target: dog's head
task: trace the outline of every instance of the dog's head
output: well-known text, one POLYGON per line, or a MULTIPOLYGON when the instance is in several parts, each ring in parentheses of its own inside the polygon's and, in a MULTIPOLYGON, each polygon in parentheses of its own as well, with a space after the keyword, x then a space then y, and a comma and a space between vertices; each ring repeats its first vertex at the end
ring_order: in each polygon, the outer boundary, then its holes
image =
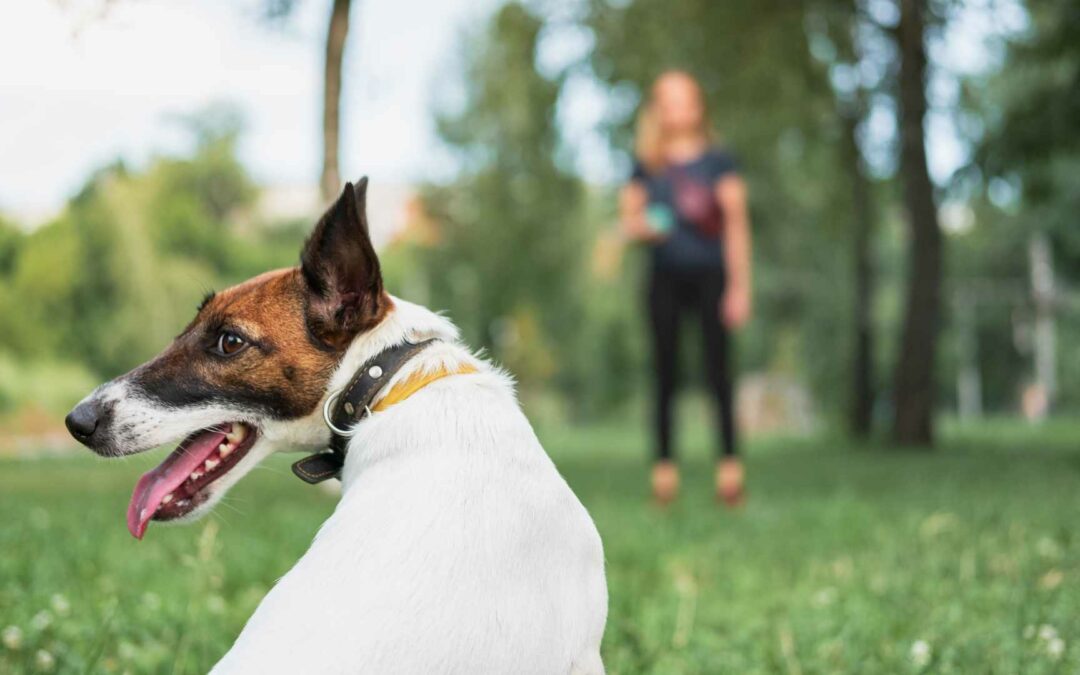
POLYGON ((354 186, 350 184, 319 222, 302 250, 300 266, 266 273, 207 297, 188 326, 159 356, 95 390, 72 410, 65 422, 73 436, 100 456, 115 457, 142 452, 163 444, 179 442, 179 447, 137 482, 128 511, 128 528, 140 539, 150 521, 198 517, 210 509, 230 487, 278 447, 326 443, 325 426, 297 421, 314 420, 336 366, 355 337, 378 324, 393 304, 383 289, 379 264, 368 233, 365 211, 366 178, 354 186))

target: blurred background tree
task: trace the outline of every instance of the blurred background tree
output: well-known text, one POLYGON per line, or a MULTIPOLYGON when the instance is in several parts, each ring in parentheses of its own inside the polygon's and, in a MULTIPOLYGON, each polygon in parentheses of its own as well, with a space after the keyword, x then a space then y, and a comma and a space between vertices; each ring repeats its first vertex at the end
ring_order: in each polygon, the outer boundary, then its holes
POLYGON ((1074 287, 1080 279, 1080 234, 1075 215, 1080 212, 1080 10, 1074 2, 1052 0, 1029 5, 1029 27, 1013 40, 1003 67, 967 87, 967 103, 978 151, 967 178, 975 188, 975 207, 988 223, 981 247, 987 276, 1022 275, 1025 267, 1030 278, 1027 290, 998 286, 998 296, 1013 297, 1027 291, 1031 298, 1024 305, 1026 329, 1018 342, 1022 355, 1030 356, 1034 365, 1022 375, 1044 393, 1051 405, 1075 405, 1078 399, 1075 337, 1077 326, 1076 313, 1080 300, 1074 287))
MULTIPOLYGON (((322 123, 322 159, 319 183, 322 196, 327 202, 338 194, 343 184, 340 171, 341 103, 342 85, 344 74, 344 58, 351 24, 352 0, 332 0, 326 32, 323 77, 322 123)), ((265 0, 264 16, 271 21, 284 20, 293 14, 301 0, 265 0)))
POLYGON ((584 313, 582 286, 586 242, 581 221, 582 181, 559 165, 559 136, 555 118, 562 78, 547 78, 536 69, 537 42, 544 22, 522 4, 511 2, 499 9, 486 28, 472 39, 465 55, 464 98, 459 109, 442 112, 438 119, 439 134, 460 161, 460 176, 450 183, 429 188, 423 203, 441 227, 439 242, 422 260, 431 305, 449 310, 470 344, 488 349, 518 375, 528 390, 534 383, 551 382, 565 395, 580 391, 582 360, 578 357, 584 313))
MULTIPOLYGON (((187 323, 203 292, 236 282, 270 268, 293 264, 308 223, 248 226, 256 194, 255 186, 236 156, 236 144, 243 125, 239 113, 225 106, 214 106, 178 120, 191 135, 194 149, 189 157, 156 157, 141 171, 132 171, 119 162, 96 171, 56 219, 27 234, 0 222, 0 314, 20 319, 6 322, 0 337, 0 353, 23 363, 4 382, 13 390, 8 399, 18 399, 18 390, 45 361, 74 362, 89 370, 93 379, 111 377, 152 356, 187 323)), ((71 388, 84 387, 86 378, 77 377, 70 386, 55 382, 56 399, 71 388)))
POLYGON ((944 241, 939 222, 933 184, 929 173, 926 144, 928 66, 927 45, 927 26, 930 10, 928 0, 900 0, 899 19, 895 31, 899 55, 899 68, 897 101, 903 205, 910 236, 907 271, 908 286, 899 355, 895 366, 893 438, 899 444, 927 446, 933 444, 937 394, 934 378, 941 307, 941 292, 944 241))

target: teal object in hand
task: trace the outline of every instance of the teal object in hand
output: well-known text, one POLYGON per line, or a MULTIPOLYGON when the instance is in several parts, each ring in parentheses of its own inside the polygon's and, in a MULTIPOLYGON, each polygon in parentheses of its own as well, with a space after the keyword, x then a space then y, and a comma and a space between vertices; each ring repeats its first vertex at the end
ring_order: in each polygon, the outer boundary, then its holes
POLYGON ((675 216, 671 209, 665 205, 661 204, 654 204, 647 207, 646 212, 646 220, 654 231, 663 234, 670 232, 675 223, 675 216))

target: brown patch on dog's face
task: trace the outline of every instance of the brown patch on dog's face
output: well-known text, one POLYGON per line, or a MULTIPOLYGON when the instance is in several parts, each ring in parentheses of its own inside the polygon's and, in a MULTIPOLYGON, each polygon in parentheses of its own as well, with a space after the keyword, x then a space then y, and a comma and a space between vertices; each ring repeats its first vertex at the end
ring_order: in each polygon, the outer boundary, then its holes
POLYGON ((316 407, 324 394, 329 378, 341 356, 340 350, 328 349, 313 337, 306 323, 306 298, 308 291, 298 267, 268 273, 216 294, 207 301, 187 328, 161 355, 131 374, 132 383, 148 396, 167 406, 180 407, 205 403, 228 404, 276 419, 289 419, 307 415, 316 407), (236 344, 240 344, 230 354, 222 350, 236 344))

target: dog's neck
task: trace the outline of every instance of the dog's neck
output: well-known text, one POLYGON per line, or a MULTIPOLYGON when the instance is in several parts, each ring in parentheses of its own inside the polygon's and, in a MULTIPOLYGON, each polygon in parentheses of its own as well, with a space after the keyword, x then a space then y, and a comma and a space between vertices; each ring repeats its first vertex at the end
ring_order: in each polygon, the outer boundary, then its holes
POLYGON ((367 361, 384 350, 407 340, 415 342, 432 338, 456 343, 459 336, 456 327, 447 319, 423 307, 391 296, 393 306, 381 323, 374 328, 355 338, 342 359, 330 381, 329 391, 333 392, 345 386, 360 367, 367 361))
MULTIPOLYGON (((393 297, 393 307, 381 323, 373 329, 356 338, 350 346, 331 379, 328 393, 336 392, 346 387, 357 371, 368 361, 383 351, 404 341, 418 342, 434 338, 439 341, 426 349, 408 362, 384 386, 380 396, 386 393, 398 382, 419 371, 432 371, 440 368, 452 371, 466 364, 476 366, 480 363, 458 344, 458 330, 449 320, 421 306, 393 297)), ((348 470, 348 465, 357 461, 356 453, 351 446, 342 475, 342 491, 348 490, 350 476, 355 472, 348 470)))

